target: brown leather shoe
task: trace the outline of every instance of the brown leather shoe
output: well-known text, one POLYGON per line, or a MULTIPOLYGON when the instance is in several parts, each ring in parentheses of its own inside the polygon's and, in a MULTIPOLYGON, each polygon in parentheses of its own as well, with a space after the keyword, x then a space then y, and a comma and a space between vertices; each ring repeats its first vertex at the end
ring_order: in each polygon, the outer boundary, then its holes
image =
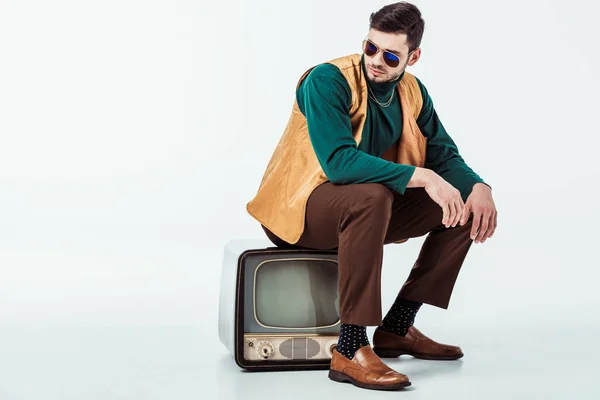
POLYGON ((460 347, 443 344, 434 341, 426 336, 412 325, 408 331, 405 337, 376 328, 373 338, 373 350, 380 358, 388 358, 397 357, 403 354, 407 354, 420 359, 437 360, 453 360, 461 358, 464 355, 460 347))
POLYGON ((395 371, 387 366, 373 351, 370 345, 366 345, 357 350, 352 360, 349 359, 340 353, 334 347, 329 373, 329 378, 338 382, 349 382, 360 388, 379 390, 396 390, 412 385, 408 377, 395 371))

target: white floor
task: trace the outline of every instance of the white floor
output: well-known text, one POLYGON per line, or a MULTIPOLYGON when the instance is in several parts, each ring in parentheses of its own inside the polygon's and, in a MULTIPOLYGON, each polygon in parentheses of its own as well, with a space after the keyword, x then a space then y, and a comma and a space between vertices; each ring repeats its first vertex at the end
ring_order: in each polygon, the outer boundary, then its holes
MULTIPOLYGON (((423 305, 414 324, 437 341, 461 346, 466 356, 459 361, 426 361, 407 356, 387 361, 391 367, 411 377, 412 386, 400 392, 391 393, 370 391, 328 380, 326 371, 248 373, 239 369, 218 338, 217 327, 221 246, 197 248, 184 243, 179 245, 155 247, 132 241, 123 247, 121 238, 96 248, 80 246, 71 238, 73 249, 44 250, 41 244, 28 252, 13 247, 0 252, 0 264, 7 277, 0 284, 0 400, 215 399, 293 399, 342 397, 348 399, 380 396, 388 398, 404 396, 416 399, 599 399, 598 373, 600 325, 590 282, 581 282, 578 292, 561 296, 558 289, 570 286, 553 278, 560 263, 546 263, 543 276, 540 267, 526 269, 526 256, 521 255, 522 263, 510 265, 501 261, 515 252, 502 244, 474 247, 463 268, 448 310, 423 305)), ((403 246, 385 248, 383 288, 385 309, 391 304, 399 277, 407 273, 422 239, 417 238, 403 246), (394 264, 403 266, 395 272, 394 264)))
POLYGON ((458 337, 465 353, 464 359, 448 362, 420 360, 405 356, 387 362, 391 367, 411 377, 412 386, 396 394, 368 391, 328 380, 326 371, 248 373, 240 370, 216 340, 214 330, 204 331, 197 327, 127 327, 48 329, 3 329, 0 347, 0 396, 3 400, 22 399, 84 399, 88 400, 123 399, 282 399, 329 398, 341 396, 346 399, 360 399, 366 396, 406 396, 415 399, 599 399, 600 391, 597 384, 599 351, 596 344, 600 331, 597 327, 576 333, 558 325, 545 324, 546 334, 534 325, 489 330, 479 327, 474 322, 471 326, 453 327, 460 330, 444 336, 458 337))

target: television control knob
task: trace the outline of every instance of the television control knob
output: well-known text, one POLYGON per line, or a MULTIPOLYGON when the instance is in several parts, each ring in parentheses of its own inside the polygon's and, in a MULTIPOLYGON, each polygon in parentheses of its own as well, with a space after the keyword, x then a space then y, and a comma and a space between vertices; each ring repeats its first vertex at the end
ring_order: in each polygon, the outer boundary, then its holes
POLYGON ((333 350, 337 345, 338 340, 329 340, 325 345, 325 351, 328 357, 332 358, 333 356, 333 350))
POLYGON ((274 352, 274 351, 273 347, 271 343, 266 341, 264 341, 259 343, 256 347, 256 351, 257 351, 259 357, 266 359, 272 356, 274 352))

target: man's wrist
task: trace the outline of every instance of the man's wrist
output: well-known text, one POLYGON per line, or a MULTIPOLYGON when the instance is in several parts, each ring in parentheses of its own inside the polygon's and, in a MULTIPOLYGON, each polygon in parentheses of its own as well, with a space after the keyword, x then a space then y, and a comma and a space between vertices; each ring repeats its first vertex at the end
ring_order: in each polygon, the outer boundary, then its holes
POLYGON ((431 180, 431 170, 425 168, 419 167, 415 167, 415 169, 406 187, 425 187, 431 180))

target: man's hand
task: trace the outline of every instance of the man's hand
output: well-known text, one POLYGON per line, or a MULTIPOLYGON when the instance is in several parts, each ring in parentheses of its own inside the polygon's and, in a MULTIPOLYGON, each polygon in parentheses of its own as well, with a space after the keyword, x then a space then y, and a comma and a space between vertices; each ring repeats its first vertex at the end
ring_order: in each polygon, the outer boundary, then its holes
POLYGON ((443 212, 442 224, 447 228, 456 226, 460 221, 464 207, 464 204, 459 191, 451 185, 434 171, 428 169, 417 167, 411 179, 408 183, 407 187, 423 187, 431 198, 434 201, 442 208, 443 212))
POLYGON ((473 212, 473 223, 470 236, 476 243, 483 242, 494 234, 497 224, 497 211, 492 196, 490 187, 482 183, 476 183, 473 187, 472 191, 468 198, 462 211, 462 215, 460 221, 460 226, 464 225, 467 221, 471 212, 473 212))

